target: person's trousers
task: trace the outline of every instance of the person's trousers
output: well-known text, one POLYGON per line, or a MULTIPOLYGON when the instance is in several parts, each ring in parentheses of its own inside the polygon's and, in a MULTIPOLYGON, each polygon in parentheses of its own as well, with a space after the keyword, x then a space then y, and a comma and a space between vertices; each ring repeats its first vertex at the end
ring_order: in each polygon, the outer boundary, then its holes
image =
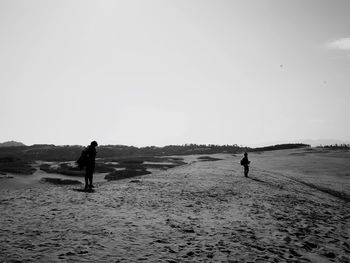
POLYGON ((244 166, 244 174, 247 178, 249 171, 249 166, 245 165, 247 166, 244 166))
POLYGON ((85 185, 87 186, 91 186, 93 181, 93 177, 94 167, 95 169, 94 165, 91 165, 86 167, 85 178, 85 185))

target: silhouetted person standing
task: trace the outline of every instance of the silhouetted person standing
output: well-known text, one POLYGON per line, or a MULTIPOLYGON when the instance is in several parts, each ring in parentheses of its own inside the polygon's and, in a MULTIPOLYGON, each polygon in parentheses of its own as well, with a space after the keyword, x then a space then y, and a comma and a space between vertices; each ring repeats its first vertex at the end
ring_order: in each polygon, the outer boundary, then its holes
POLYGON ((250 162, 248 159, 248 154, 246 153, 244 153, 244 156, 242 160, 241 159, 241 164, 244 168, 244 173, 245 177, 248 177, 249 170, 249 166, 250 162))
POLYGON ((96 155, 97 153, 96 148, 98 145, 96 141, 92 141, 90 145, 87 147, 85 152, 86 156, 86 162, 85 181, 85 189, 91 189, 94 187, 92 183, 93 181, 93 175, 95 167, 95 161, 96 155))

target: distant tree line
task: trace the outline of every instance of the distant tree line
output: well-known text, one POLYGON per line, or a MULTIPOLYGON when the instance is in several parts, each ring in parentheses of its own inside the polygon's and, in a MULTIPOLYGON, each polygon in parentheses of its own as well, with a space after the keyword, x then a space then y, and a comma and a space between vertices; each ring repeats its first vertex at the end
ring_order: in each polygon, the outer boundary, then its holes
MULTIPOLYGON (((265 151, 300 148, 301 147, 309 147, 309 145, 303 144, 283 144, 265 147, 253 148, 238 146, 237 144, 229 145, 199 144, 185 144, 183 145, 170 145, 162 147, 151 146, 143 147, 139 147, 120 145, 104 145, 98 147, 98 158, 111 158, 137 156, 155 156, 178 155, 205 154, 226 153, 235 154, 244 152, 265 151)), ((76 146, 35 145, 30 146, 6 147, 0 147, 0 158, 11 156, 24 160, 63 161, 69 161, 76 160, 80 155, 84 147, 75 145, 76 146)))
POLYGON ((347 150, 350 149, 350 144, 333 144, 335 145, 330 144, 332 145, 327 145, 321 146, 323 145, 318 146, 317 148, 335 149, 343 150, 347 150))

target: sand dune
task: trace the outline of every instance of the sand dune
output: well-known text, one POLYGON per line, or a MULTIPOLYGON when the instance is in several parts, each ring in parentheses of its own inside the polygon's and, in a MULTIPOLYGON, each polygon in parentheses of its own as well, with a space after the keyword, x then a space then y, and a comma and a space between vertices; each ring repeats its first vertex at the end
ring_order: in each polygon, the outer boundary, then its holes
POLYGON ((301 182, 306 182, 349 194, 349 169, 343 161, 344 154, 332 158, 320 154, 290 155, 291 151, 281 151, 272 153, 251 154, 251 178, 244 178, 239 163, 240 156, 224 155, 213 155, 221 160, 202 162, 195 156, 188 156, 184 158, 188 164, 136 178, 107 183, 103 182, 98 183, 95 193, 84 193, 73 191, 77 186, 57 186, 42 183, 40 187, 2 190, 0 196, 0 262, 91 262, 278 262, 350 262, 350 202, 301 182), (327 160, 328 166, 316 160, 327 160))

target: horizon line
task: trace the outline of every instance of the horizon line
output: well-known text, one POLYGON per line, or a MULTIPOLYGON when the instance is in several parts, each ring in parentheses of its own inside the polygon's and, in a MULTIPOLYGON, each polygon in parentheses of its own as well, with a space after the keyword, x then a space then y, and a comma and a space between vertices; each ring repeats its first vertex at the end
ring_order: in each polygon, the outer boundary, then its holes
MULTIPOLYGON (((156 147, 160 148, 168 146, 177 146, 192 145, 190 144, 197 145, 203 145, 207 146, 211 145, 216 146, 237 146, 243 148, 254 148, 265 147, 284 144, 304 144, 309 145, 313 147, 325 145, 340 144, 350 144, 350 140, 336 139, 301 139, 299 140, 292 140, 288 141, 280 140, 273 141, 261 143, 240 144, 236 143, 217 144, 213 143, 192 143, 194 142, 188 143, 175 144, 153 145, 138 145, 115 143, 116 144, 110 143, 103 143, 98 146, 124 146, 140 148, 151 147, 156 147)), ((11 140, 0 142, 0 144, 9 143, 13 142, 22 144, 25 146, 43 145, 66 146, 82 146, 89 145, 89 143, 85 144, 66 144, 44 143, 37 143, 27 144, 21 141, 11 140)))

